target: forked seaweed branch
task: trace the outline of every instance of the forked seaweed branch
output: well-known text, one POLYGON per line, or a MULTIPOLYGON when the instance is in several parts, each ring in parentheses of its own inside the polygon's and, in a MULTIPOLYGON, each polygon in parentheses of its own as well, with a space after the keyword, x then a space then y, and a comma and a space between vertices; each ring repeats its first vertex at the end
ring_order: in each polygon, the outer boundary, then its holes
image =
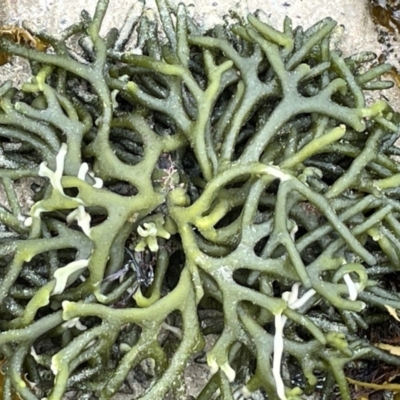
POLYGON ((182 4, 172 9, 164 0, 157 0, 158 16, 138 2, 133 5, 121 30, 99 35, 108 1, 99 0, 94 17, 82 11, 81 20, 56 37, 43 32, 28 32, 44 49, 0 34, 0 50, 6 57, 21 56, 30 61, 32 78, 18 89, 6 81, 0 88, 1 181, 7 202, 1 206, 0 273, 0 351, 5 360, 3 398, 60 400, 68 391, 82 398, 108 399, 125 388, 130 372, 150 360, 154 371, 146 389, 131 396, 142 399, 185 398, 184 371, 204 349, 206 340, 212 345, 205 355, 211 375, 196 399, 234 399, 261 390, 271 400, 301 399, 306 394, 319 393, 320 399, 331 399, 336 389, 344 400, 352 399, 344 369, 356 361, 376 359, 400 367, 400 358, 374 346, 366 336, 367 328, 390 318, 385 307, 400 309, 400 297, 384 285, 386 278, 400 269, 400 166, 396 160, 399 116, 385 101, 366 101, 366 91, 388 89, 392 84, 381 77, 392 68, 385 64, 370 65, 376 56, 368 52, 345 58, 330 38, 336 36, 336 22, 328 18, 305 30, 285 19, 282 32, 268 25, 256 15, 241 17, 233 12, 227 22, 204 33, 182 4), (34 179, 34 202, 26 214, 18 196, 17 183, 34 179))

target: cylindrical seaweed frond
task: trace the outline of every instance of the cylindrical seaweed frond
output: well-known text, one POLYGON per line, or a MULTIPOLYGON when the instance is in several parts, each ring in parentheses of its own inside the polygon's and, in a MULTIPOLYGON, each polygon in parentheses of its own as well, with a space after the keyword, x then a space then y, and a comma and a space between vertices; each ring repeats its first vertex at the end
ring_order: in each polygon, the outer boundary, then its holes
POLYGON ((385 279, 400 268, 400 206, 398 192, 400 165, 396 162, 399 116, 383 100, 367 106, 364 90, 388 88, 392 83, 380 79, 389 67, 381 64, 366 71, 365 65, 375 57, 368 52, 344 59, 334 45, 336 22, 328 18, 304 31, 286 18, 282 32, 262 22, 257 16, 233 17, 238 23, 202 32, 182 4, 172 9, 165 0, 157 0, 159 22, 152 10, 143 10, 143 3, 131 8, 119 35, 113 29, 104 39, 98 34, 109 2, 100 0, 93 18, 83 11, 80 21, 55 38, 41 31, 30 36, 47 44, 43 50, 0 34, 0 51, 29 59, 33 78, 16 90, 9 81, 0 86, 1 183, 8 203, 0 206, 0 353, 5 357, 3 398, 9 400, 15 393, 24 399, 60 400, 70 391, 83 398, 109 399, 124 387, 132 370, 142 369, 146 361, 154 367, 146 387, 132 397, 143 399, 181 398, 187 394, 183 378, 187 363, 210 343, 206 357, 211 373, 197 399, 231 399, 260 390, 272 400, 301 399, 304 393, 329 398, 335 386, 342 399, 352 399, 345 368, 356 360, 375 359, 400 367, 400 358, 374 346, 367 336, 368 329, 400 307, 400 297, 384 287, 385 279), (35 201, 27 211, 18 196, 18 180, 34 179, 35 201), (66 41, 73 36, 79 48, 71 49, 66 41))

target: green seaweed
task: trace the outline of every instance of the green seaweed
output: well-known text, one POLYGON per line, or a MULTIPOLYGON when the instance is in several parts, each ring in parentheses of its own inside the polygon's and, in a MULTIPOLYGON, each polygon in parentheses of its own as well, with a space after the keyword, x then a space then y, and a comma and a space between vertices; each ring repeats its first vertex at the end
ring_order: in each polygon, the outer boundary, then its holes
POLYGON ((0 51, 26 58, 31 64, 33 77, 18 90, 6 81, 0 88, 0 132, 4 164, 0 176, 8 204, 0 207, 0 301, 0 351, 6 359, 3 398, 9 400, 15 392, 22 398, 60 400, 67 391, 77 392, 79 398, 109 399, 121 389, 129 374, 145 360, 153 359, 155 373, 150 385, 139 399, 185 398, 183 376, 187 363, 204 350, 205 340, 212 332, 218 338, 206 355, 211 375, 197 399, 230 399, 260 390, 271 399, 301 399, 303 394, 320 393, 321 398, 329 399, 335 384, 344 400, 352 397, 343 369, 354 360, 378 359, 400 367, 400 358, 375 347, 363 335, 377 310, 400 309, 400 296, 381 287, 384 276, 399 269, 400 239, 399 165, 394 159, 399 117, 384 100, 367 106, 365 90, 387 88, 392 84, 380 78, 391 66, 367 67, 373 57, 370 53, 344 58, 329 40, 335 36, 336 22, 328 18, 304 31, 286 19, 282 33, 251 14, 244 18, 231 14, 236 24, 217 26, 204 34, 182 4, 171 10, 164 0, 157 1, 163 34, 159 34, 152 10, 139 13, 134 6, 119 33, 112 29, 104 38, 99 34, 108 1, 99 0, 93 19, 84 11, 80 21, 55 38, 41 31, 34 36, 53 47, 44 53, 0 37, 0 51), (35 177, 40 187, 28 215, 24 215, 16 191, 16 182, 35 177), (71 49, 67 43, 71 37, 79 37, 79 48, 71 49), (138 46, 125 47, 133 36, 138 46))

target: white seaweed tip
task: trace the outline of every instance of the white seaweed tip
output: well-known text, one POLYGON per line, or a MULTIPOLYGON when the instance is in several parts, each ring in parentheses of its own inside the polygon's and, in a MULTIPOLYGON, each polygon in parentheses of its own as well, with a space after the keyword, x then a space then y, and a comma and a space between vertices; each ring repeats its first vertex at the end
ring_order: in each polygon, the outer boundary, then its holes
POLYGON ((236 374, 235 370, 230 366, 228 362, 227 362, 220 366, 221 369, 225 374, 229 381, 229 382, 233 382, 235 378, 236 374))
POLYGON ((155 223, 150 222, 148 223, 143 223, 143 227, 139 225, 137 229, 138 234, 143 238, 139 242, 135 248, 135 251, 143 251, 147 245, 152 252, 157 252, 159 248, 156 236, 157 236, 157 229, 155 223))
POLYGON ((61 305, 62 305, 63 312, 64 311, 68 311, 68 308, 71 303, 72 305, 72 302, 67 300, 64 300, 61 305))
POLYGON ((87 163, 85 162, 81 164, 77 175, 78 179, 85 181, 86 174, 88 173, 89 169, 89 167, 87 163))
POLYGON ((93 180, 94 178, 95 183, 93 185, 94 188, 101 189, 103 187, 104 183, 102 179, 98 177, 96 177, 92 171, 89 171, 88 174, 93 180))
POLYGON ((93 171, 89 171, 89 167, 87 163, 85 162, 83 163, 82 163, 79 169, 77 176, 80 180, 85 181, 86 175, 89 175, 95 182, 92 186, 95 188, 99 188, 99 189, 103 187, 103 180, 100 178, 96 177, 93 171))
POLYGON ((283 381, 281 374, 281 368, 283 352, 283 330, 286 318, 282 316, 282 312, 275 315, 275 330, 274 341, 273 364, 272 373, 275 381, 277 394, 280 400, 287 400, 285 393, 285 389, 283 381))
POLYGON ((39 361, 39 357, 36 352, 34 347, 32 346, 31 345, 30 354, 34 359, 37 363, 39 361))
POLYGON ((93 171, 89 171, 89 167, 87 163, 85 162, 80 165, 80 167, 77 176, 79 180, 85 181, 86 175, 89 175, 95 182, 92 186, 95 188, 99 188, 99 189, 103 187, 103 180, 100 178, 96 177, 93 171))
POLYGON ((57 361, 57 354, 53 356, 51 360, 51 364, 50 368, 55 377, 57 375, 59 371, 59 363, 57 361))
POLYGON ((308 291, 304 293, 302 297, 293 302, 294 303, 289 304, 289 307, 294 310, 300 308, 310 299, 316 294, 316 291, 313 289, 309 289, 308 291))
POLYGON ((357 286, 356 285, 353 281, 350 275, 351 274, 344 274, 343 277, 343 279, 347 286, 349 296, 349 300, 353 301, 357 300, 358 292, 357 286))
POLYGON ((64 290, 66 286, 76 280, 81 273, 86 269, 89 263, 89 259, 83 259, 81 260, 77 260, 72 262, 61 268, 57 269, 54 273, 54 278, 56 279, 56 283, 54 288, 51 294, 61 294, 64 290))
MULTIPOLYGON (((277 393, 280 400, 287 400, 284 383, 281 374, 282 359, 284 346, 283 336, 283 331, 287 318, 286 316, 282 315, 282 311, 275 314, 275 333, 274 340, 273 363, 272 373, 275 381, 277 393)), ((311 297, 315 295, 316 291, 313 289, 308 290, 301 298, 298 298, 300 283, 297 282, 293 284, 290 292, 284 292, 282 295, 282 299, 286 301, 290 309, 297 309, 304 305, 311 297)))
POLYGON ((80 322, 79 317, 75 317, 65 322, 61 325, 63 328, 75 328, 81 331, 85 331, 87 328, 85 325, 80 322))
POLYGON ((24 222, 24 226, 28 227, 32 226, 33 221, 32 217, 27 217, 24 222))
MULTIPOLYGON (((77 221, 78 225, 87 236, 90 237, 91 230, 90 226, 91 218, 90 214, 86 212, 84 205, 79 205, 76 209, 69 213, 67 217, 67 222, 70 223, 75 220, 77 221)), ((85 162, 80 165, 80 167, 77 176, 79 180, 85 181, 87 173, 95 182, 92 187, 98 188, 102 188, 103 184, 103 180, 94 176, 95 173, 89 172, 89 165, 85 162)))
POLYGON ((291 179, 290 175, 281 170, 278 166, 274 165, 266 165, 264 168, 264 169, 266 173, 275 177, 281 180, 282 181, 286 181, 291 179))
POLYGON ((38 175, 40 176, 49 178, 50 181, 53 188, 63 194, 64 194, 62 185, 61 184, 61 180, 63 173, 64 169, 65 155, 66 157, 68 147, 66 143, 62 143, 59 152, 56 157, 56 170, 54 171, 50 170, 47 166, 47 162, 42 162, 39 167, 38 175))
POLYGON ((79 205, 77 208, 68 214, 66 219, 68 223, 70 223, 74 220, 76 220, 78 224, 81 228, 84 233, 89 237, 90 237, 91 227, 90 229, 91 216, 85 211, 85 207, 83 205, 79 205))
POLYGON ((144 250, 147 245, 152 252, 157 252, 159 248, 157 240, 157 236, 167 239, 171 238, 170 237, 170 233, 164 228, 162 224, 151 222, 145 222, 142 226, 138 225, 137 232, 142 238, 136 246, 135 251, 139 252, 144 250))
POLYGON ((210 369, 210 374, 213 375, 219 370, 219 366, 215 359, 215 357, 211 356, 207 356, 207 363, 210 369))
POLYGON ((143 227, 139 225, 137 229, 137 231, 139 234, 139 235, 143 237, 156 236, 157 232, 156 225, 152 222, 148 222, 150 223, 145 223, 144 222, 143 227))

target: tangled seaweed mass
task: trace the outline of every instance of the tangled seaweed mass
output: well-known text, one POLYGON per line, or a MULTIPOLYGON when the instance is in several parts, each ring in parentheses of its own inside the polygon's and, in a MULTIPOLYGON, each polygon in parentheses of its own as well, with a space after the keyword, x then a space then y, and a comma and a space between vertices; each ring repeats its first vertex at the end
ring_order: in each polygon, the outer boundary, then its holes
POLYGON ((368 51, 345 59, 334 45, 336 23, 328 18, 305 31, 286 18, 282 33, 249 14, 246 20, 232 14, 233 23, 203 33, 182 5, 170 10, 164 0, 157 1, 162 30, 150 10, 138 13, 139 2, 133 6, 121 31, 111 30, 103 39, 99 34, 108 0, 100 0, 93 18, 83 11, 80 21, 55 38, 43 32, 31 32, 29 44, 1 35, 0 52, 29 59, 33 77, 18 90, 6 81, 0 88, 1 182, 9 204, 1 208, 0 283, 1 316, 0 351, 5 360, 3 398, 60 400, 66 392, 75 392, 78 399, 109 399, 122 388, 130 371, 151 359, 155 374, 141 399, 185 398, 183 375, 188 361, 202 353, 207 335, 217 338, 205 357, 212 373, 197 399, 233 399, 260 390, 270 399, 301 399, 304 394, 320 393, 319 399, 330 399, 335 391, 345 400, 351 396, 343 368, 374 359, 400 367, 400 358, 372 345, 365 334, 368 327, 389 317, 385 307, 400 309, 400 296, 382 286, 382 279, 400 268, 400 165, 394 159, 400 152, 393 144, 399 136, 399 116, 383 100, 367 106, 364 91, 388 88, 392 83, 380 79, 390 65, 369 66, 375 56, 368 51), (23 216, 15 182, 35 177, 35 199, 28 215, 23 216), (35 48, 35 39, 47 45, 42 51, 35 48))

